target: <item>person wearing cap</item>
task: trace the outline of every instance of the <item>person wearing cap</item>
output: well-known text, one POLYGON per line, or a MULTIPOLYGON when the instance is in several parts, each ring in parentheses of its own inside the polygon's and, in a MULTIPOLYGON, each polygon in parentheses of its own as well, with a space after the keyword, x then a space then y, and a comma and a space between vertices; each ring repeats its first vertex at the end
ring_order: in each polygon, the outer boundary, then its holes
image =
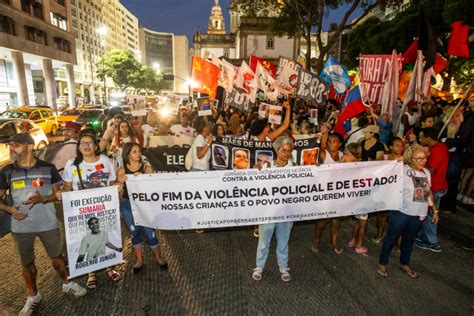
POLYGON ((362 149, 362 161, 383 160, 384 156, 385 147, 378 139, 379 127, 375 125, 368 125, 364 130, 364 139, 361 143, 362 149))
POLYGON ((67 122, 64 128, 63 127, 64 142, 59 150, 55 155, 52 162, 56 167, 61 174, 67 161, 76 157, 77 143, 78 135, 81 130, 81 124, 74 122, 67 122))
POLYGON ((34 141, 30 134, 23 133, 12 135, 9 141, 10 157, 13 162, 2 169, 0 179, 0 210, 12 215, 11 224, 12 236, 18 252, 22 269, 22 273, 27 289, 27 300, 19 315, 30 315, 40 302, 42 298, 38 291, 36 282, 37 270, 35 264, 34 244, 36 237, 40 239, 55 269, 63 282, 62 291, 78 297, 83 296, 88 292, 76 283, 68 281, 68 277, 64 259, 61 255, 60 238, 54 203, 60 193, 61 177, 54 165, 34 157, 34 141), (8 189, 12 198, 12 205, 5 205, 3 199, 8 189))

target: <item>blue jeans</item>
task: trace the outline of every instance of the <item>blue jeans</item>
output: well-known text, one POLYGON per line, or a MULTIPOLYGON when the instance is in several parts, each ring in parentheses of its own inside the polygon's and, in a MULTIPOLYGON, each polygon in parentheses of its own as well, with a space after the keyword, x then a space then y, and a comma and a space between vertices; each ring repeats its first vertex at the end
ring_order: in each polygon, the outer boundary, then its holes
MULTIPOLYGON (((422 228, 419 234, 417 243, 418 241, 425 246, 431 247, 435 247, 438 245, 437 228, 437 224, 432 223, 432 218, 433 212, 428 212, 427 218, 423 223, 422 228)), ((440 205, 441 198, 447 194, 447 190, 441 190, 443 191, 433 192, 433 195, 435 199, 435 204, 437 209, 439 209, 440 205)))
POLYGON ((130 200, 122 197, 120 205, 120 211, 121 215, 127 226, 130 236, 132 240, 132 245, 134 248, 141 247, 144 240, 143 237, 145 238, 150 248, 155 248, 159 246, 159 242, 156 236, 155 229, 149 227, 139 226, 135 225, 135 224, 132 212, 130 200))
POLYGON ((401 251, 400 258, 400 263, 403 265, 409 265, 414 242, 416 236, 422 224, 422 222, 418 216, 413 216, 407 215, 398 211, 390 211, 388 224, 388 230, 383 242, 379 259, 379 265, 387 265, 389 261, 389 256, 399 237, 402 236, 400 251, 401 251))
POLYGON ((277 242, 276 254, 277 258, 278 266, 281 268, 288 268, 288 243, 292 228, 294 222, 284 222, 280 223, 263 224, 259 225, 259 240, 257 248, 256 259, 256 266, 263 270, 268 256, 270 244, 272 239, 273 234, 275 233, 277 242))

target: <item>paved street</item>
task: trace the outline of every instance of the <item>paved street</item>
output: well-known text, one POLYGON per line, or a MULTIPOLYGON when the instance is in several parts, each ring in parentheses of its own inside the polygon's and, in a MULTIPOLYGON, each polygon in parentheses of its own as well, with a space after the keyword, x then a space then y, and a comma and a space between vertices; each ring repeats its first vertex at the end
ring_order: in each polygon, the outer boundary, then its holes
MULTIPOLYGON (((280 280, 273 247, 262 279, 259 283, 251 279, 251 271, 254 267, 257 239, 253 237, 250 228, 213 230, 198 235, 193 231, 173 231, 160 233, 164 251, 170 266, 169 272, 161 271, 153 261, 150 252, 146 252, 146 268, 138 275, 133 275, 130 270, 133 263, 129 238, 125 236, 125 263, 119 268, 126 273, 124 279, 115 285, 101 272, 98 277, 98 289, 79 300, 63 295, 60 291, 60 283, 39 243, 37 248, 38 284, 44 299, 38 313, 44 315, 84 315, 88 314, 109 315, 208 314, 345 314, 349 313, 362 314, 405 315, 409 314, 434 315, 472 315, 474 311, 474 276, 472 269, 474 254, 464 250, 455 242, 441 235, 442 253, 433 253, 414 248, 412 261, 414 267, 419 273, 421 278, 413 280, 399 270, 395 250, 387 279, 382 279, 374 272, 380 247, 367 240, 369 256, 359 256, 345 246, 344 254, 338 255, 330 251, 327 241, 328 230, 325 234, 320 253, 314 254, 308 249, 313 233, 313 225, 309 222, 295 224, 290 242, 290 264, 293 280, 287 284, 280 280)), ((16 253, 13 249, 11 237, 0 239, 2 281, 0 285, 0 305, 6 315, 20 310, 24 302, 25 296, 16 253)), ((341 240, 347 242, 353 220, 347 219, 343 222, 341 240)), ((374 234, 374 220, 369 226, 368 237, 374 234)), ((77 282, 85 285, 85 277, 80 277, 77 282)))

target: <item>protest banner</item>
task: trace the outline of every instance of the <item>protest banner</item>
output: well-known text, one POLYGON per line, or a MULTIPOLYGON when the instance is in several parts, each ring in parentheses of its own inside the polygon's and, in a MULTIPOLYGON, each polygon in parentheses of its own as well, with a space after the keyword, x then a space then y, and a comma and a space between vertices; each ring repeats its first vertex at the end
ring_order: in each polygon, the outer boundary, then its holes
MULTIPOLYGON (((360 83, 362 98, 366 104, 367 102, 379 104, 381 101, 381 96, 385 82, 390 73, 392 55, 360 55, 359 60, 360 66, 360 83)), ((398 55, 397 60, 399 65, 398 69, 402 70, 401 63, 401 55, 398 55)))
POLYGON ((91 272, 103 269, 123 262, 119 204, 118 189, 115 185, 111 187, 97 188, 79 191, 63 192, 62 199, 64 214, 64 223, 69 264, 69 277, 73 278, 91 272))
MULTIPOLYGON (((273 150, 273 145, 272 141, 267 141, 249 140, 230 137, 219 137, 211 144, 211 169, 217 170, 228 169, 244 169, 266 167, 270 167, 272 161, 275 154, 273 150)), ((291 156, 291 160, 294 165, 303 165, 316 163, 319 156, 319 148, 320 144, 318 139, 309 135, 300 135, 294 142, 295 146, 291 156), (313 157, 312 161, 306 157, 313 157)))
POLYGON ((298 80, 298 76, 301 66, 296 62, 280 56, 279 63, 276 80, 277 78, 278 85, 281 93, 288 94, 293 94, 297 86, 298 80))
POLYGON ((308 104, 317 105, 324 105, 326 102, 329 90, 329 86, 324 82, 322 78, 317 75, 307 71, 301 70, 299 74, 298 82, 296 91, 296 95, 301 98, 307 101, 308 104))
POLYGON ((227 94, 225 103, 231 107, 232 107, 245 113, 249 113, 253 106, 253 104, 250 100, 249 96, 246 92, 241 89, 237 88, 234 88, 234 89, 231 93, 227 94))
POLYGON ((146 158, 156 172, 182 172, 186 171, 185 166, 185 158, 195 138, 181 135, 179 136, 150 136, 150 148, 143 149, 142 153, 146 158))
POLYGON ((252 225, 268 223, 308 220, 362 214, 385 210, 399 210, 401 206, 403 187, 403 163, 395 161, 376 161, 372 162, 343 163, 317 166, 306 166, 282 168, 240 170, 205 172, 194 172, 192 178, 187 174, 164 174, 142 175, 127 180, 127 186, 136 224, 165 230, 184 229, 195 229, 252 225))
POLYGON ((256 77, 258 90, 257 91, 257 97, 260 101, 264 101, 268 100, 273 101, 277 101, 279 93, 278 86, 276 80, 272 76, 264 67, 261 63, 258 63, 256 71, 256 77))
POLYGON ((139 109, 137 110, 132 110, 131 112, 133 117, 137 117, 146 116, 147 114, 147 110, 145 109, 139 109))

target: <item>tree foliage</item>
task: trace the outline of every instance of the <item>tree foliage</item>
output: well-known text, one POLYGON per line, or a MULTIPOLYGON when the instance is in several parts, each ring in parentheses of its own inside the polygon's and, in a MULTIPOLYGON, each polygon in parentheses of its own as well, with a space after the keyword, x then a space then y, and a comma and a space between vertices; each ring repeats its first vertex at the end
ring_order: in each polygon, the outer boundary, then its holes
POLYGON ((306 42, 307 51, 306 54, 306 67, 310 70, 311 60, 311 35, 314 34, 316 39, 316 44, 320 53, 313 64, 312 64, 318 73, 321 69, 325 58, 331 48, 336 42, 343 30, 354 25, 364 18, 372 9, 378 6, 383 7, 401 2, 401 0, 292 0, 280 1, 282 4, 274 0, 233 0, 230 9, 240 11, 243 15, 254 16, 272 16, 274 17, 271 27, 272 32, 278 36, 286 35, 292 37, 302 37, 306 42), (323 43, 322 36, 324 20, 328 15, 330 10, 340 9, 345 8, 344 14, 340 22, 331 26, 333 31, 329 34, 327 43, 323 43), (348 21, 356 10, 361 10, 362 14, 354 20, 348 21))
POLYGON ((137 74, 136 79, 137 79, 133 86, 136 90, 144 90, 148 94, 152 91, 156 93, 160 92, 164 87, 163 76, 161 72, 157 72, 150 67, 146 66, 142 66, 137 74))
MULTIPOLYGON (((474 25, 474 2, 470 0, 412 0, 410 7, 399 13, 391 21, 381 21, 376 18, 372 18, 356 28, 350 33, 347 45, 347 53, 342 60, 347 66, 353 68, 358 66, 357 57, 361 54, 390 54, 393 48, 399 52, 404 52, 418 35, 418 23, 420 8, 422 8, 431 23, 436 43, 437 52, 446 57, 451 23, 458 21, 463 21, 470 25, 474 25)), ((469 65, 473 65, 472 58, 468 60, 463 58, 449 57, 449 65, 441 74, 445 83, 443 89, 446 90, 449 86, 453 75, 458 85, 468 84, 473 80, 472 71, 469 71, 469 65)))
POLYGON ((98 67, 97 75, 100 80, 104 80, 107 77, 111 78, 116 86, 122 91, 130 87, 134 87, 140 79, 140 74, 142 66, 135 58, 135 56, 129 51, 114 50, 103 56, 97 63, 97 69, 98 67))

